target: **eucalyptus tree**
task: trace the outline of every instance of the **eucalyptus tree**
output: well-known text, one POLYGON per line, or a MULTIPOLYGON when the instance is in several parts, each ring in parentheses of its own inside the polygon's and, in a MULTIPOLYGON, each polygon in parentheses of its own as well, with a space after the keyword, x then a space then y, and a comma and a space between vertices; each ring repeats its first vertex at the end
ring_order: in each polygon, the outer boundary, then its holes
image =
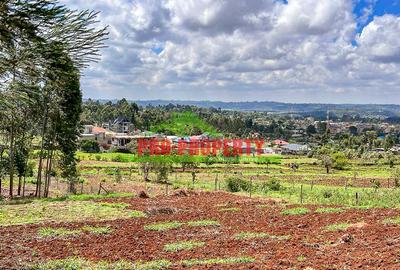
MULTIPOLYGON (((56 138, 59 131, 66 136, 65 132, 57 130, 57 122, 62 120, 65 113, 62 105, 66 96, 65 92, 69 91, 76 97, 69 100, 77 103, 70 105, 80 107, 81 101, 81 95, 79 87, 65 87, 65 81, 58 82, 59 76, 51 77, 49 70, 54 68, 54 62, 61 61, 54 58, 58 56, 66 62, 64 66, 59 65, 58 69, 66 68, 65 73, 70 74, 73 68, 74 83, 79 85, 79 74, 81 69, 85 67, 91 62, 97 60, 107 34, 106 28, 95 29, 97 13, 90 11, 72 11, 60 4, 55 0, 2 0, 0 4, 0 94, 1 144, 8 150, 10 185, 10 196, 13 197, 13 188, 16 156, 19 162, 20 154, 34 134, 39 135, 42 140, 41 145, 36 192, 36 196, 41 196, 43 154, 47 152, 46 170, 45 175, 47 184, 49 172, 51 168, 51 154, 57 146, 56 138)), ((76 136, 78 124, 74 123, 75 129, 66 131, 76 136)), ((64 74, 63 79, 71 79, 64 74)), ((76 122, 76 117, 71 118, 76 122)))

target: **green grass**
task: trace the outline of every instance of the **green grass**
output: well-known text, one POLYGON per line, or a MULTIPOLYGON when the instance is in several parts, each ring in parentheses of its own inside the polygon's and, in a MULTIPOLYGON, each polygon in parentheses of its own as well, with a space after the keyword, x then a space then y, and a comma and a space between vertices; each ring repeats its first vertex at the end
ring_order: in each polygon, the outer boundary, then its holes
POLYGON ((165 223, 158 223, 146 225, 144 227, 145 230, 156 231, 165 231, 179 228, 184 225, 184 223, 176 222, 167 222, 165 223))
POLYGON ((159 260, 147 262, 138 262, 134 263, 125 261, 119 261, 114 263, 102 262, 95 263, 79 258, 67 258, 69 259, 57 260, 53 260, 26 267, 23 269, 32 270, 162 270, 167 269, 173 264, 167 260, 159 260))
POLYGON ((286 240, 290 238, 290 236, 279 236, 271 235, 267 233, 253 232, 240 232, 242 233, 235 234, 233 237, 238 240, 256 239, 267 238, 281 240, 286 240))
POLYGON ((81 228, 83 229, 82 230, 96 235, 109 234, 113 232, 113 228, 112 230, 109 226, 102 227, 86 226, 85 226, 81 228))
POLYGON ((329 225, 325 227, 324 226, 324 231, 331 231, 329 232, 340 231, 345 230, 351 226, 353 224, 345 223, 337 223, 339 224, 335 224, 329 225))
POLYGON ((303 256, 305 255, 301 255, 297 257, 297 261, 299 262, 303 262, 307 261, 307 257, 303 256))
POLYGON ((0 218, 0 226, 5 226, 29 224, 33 224, 47 222, 69 222, 92 221, 100 221, 120 219, 127 219, 132 211, 128 209, 111 207, 102 203, 87 201, 69 201, 57 202, 35 201, 31 203, 23 205, 6 205, 2 206, 0 218))
POLYGON ((234 258, 222 258, 202 259, 198 259, 184 260, 180 263, 184 266, 187 267, 199 266, 204 265, 216 265, 237 264, 243 264, 255 262, 255 259, 250 257, 238 257, 234 258))
POLYGON ((223 134, 218 133, 216 129, 212 126, 199 117, 196 113, 191 112, 187 112, 179 113, 173 113, 171 118, 167 122, 151 127, 151 131, 158 133, 160 132, 172 135, 183 136, 198 135, 201 133, 207 133, 214 137, 219 137, 223 134))
POLYGON ((123 203, 113 203, 103 202, 105 203, 100 203, 101 206, 115 208, 120 209, 124 209, 130 206, 129 204, 123 203))
POLYGON ((302 215, 310 213, 310 210, 306 208, 302 208, 301 207, 297 208, 293 208, 282 211, 282 214, 285 215, 302 215))
POLYGON ((220 223, 218 221, 212 220, 201 220, 199 221, 191 221, 187 223, 188 226, 193 227, 199 227, 216 226, 220 226, 220 223))
POLYGON ((130 211, 129 213, 129 217, 132 218, 146 218, 147 216, 144 212, 135 210, 134 211, 130 211))
POLYGON ((397 218, 389 218, 384 220, 383 223, 389 225, 400 225, 400 217, 395 217, 397 218))
POLYGON ((40 228, 38 232, 38 236, 44 238, 63 238, 68 237, 81 235, 79 234, 83 233, 79 230, 71 230, 63 228, 55 228, 48 227, 44 228, 40 228))
POLYGON ((342 208, 319 208, 314 211, 317 213, 340 213, 344 211, 344 209, 342 208))
POLYGON ((207 243, 203 242, 185 241, 183 242, 179 242, 175 243, 167 244, 164 246, 164 250, 170 252, 176 252, 186 250, 191 250, 196 248, 205 246, 205 244, 207 243))
POLYGON ((240 211, 240 208, 236 208, 232 207, 233 208, 222 208, 218 210, 221 212, 236 212, 240 211))

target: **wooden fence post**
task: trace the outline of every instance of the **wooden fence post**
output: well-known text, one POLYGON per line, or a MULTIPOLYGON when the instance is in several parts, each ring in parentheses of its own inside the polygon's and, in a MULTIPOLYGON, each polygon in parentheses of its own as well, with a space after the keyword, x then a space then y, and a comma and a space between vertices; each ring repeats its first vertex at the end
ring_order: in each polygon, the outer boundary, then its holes
POLYGON ((301 184, 300 191, 300 203, 303 204, 303 184, 301 184))
POLYGON ((250 188, 249 192, 250 198, 252 198, 252 194, 253 184, 253 178, 251 175, 250 180, 250 188))

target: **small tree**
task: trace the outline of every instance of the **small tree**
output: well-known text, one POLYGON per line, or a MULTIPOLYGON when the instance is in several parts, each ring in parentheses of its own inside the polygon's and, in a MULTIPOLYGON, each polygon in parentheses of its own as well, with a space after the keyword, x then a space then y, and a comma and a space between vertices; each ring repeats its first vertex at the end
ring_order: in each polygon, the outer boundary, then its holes
POLYGON ((344 153, 340 152, 339 152, 332 154, 331 158, 333 163, 333 168, 340 170, 341 170, 345 169, 348 164, 349 164, 349 160, 347 158, 344 153))
POLYGON ((392 173, 392 179, 393 177, 395 187, 398 188, 400 187, 400 168, 397 168, 393 170, 392 173))
POLYGON ((322 158, 323 166, 325 167, 327 175, 328 173, 329 175, 330 171, 331 167, 332 169, 333 162, 331 157, 327 155, 324 155, 322 158))

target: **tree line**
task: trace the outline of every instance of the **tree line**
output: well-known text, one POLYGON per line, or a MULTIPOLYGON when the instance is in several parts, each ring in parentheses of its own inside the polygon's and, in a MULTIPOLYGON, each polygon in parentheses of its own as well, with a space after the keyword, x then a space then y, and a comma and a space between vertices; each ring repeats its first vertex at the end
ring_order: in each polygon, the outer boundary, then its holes
POLYGON ((5 0, 0 2, 0 192, 3 180, 9 176, 9 196, 14 197, 14 178, 19 177, 17 195, 25 195, 25 178, 29 170, 29 159, 34 149, 40 152, 36 178, 36 188, 33 194, 37 197, 48 196, 53 168, 57 162, 64 178, 68 180, 70 192, 74 192, 77 179, 75 151, 76 151, 80 126, 80 115, 82 111, 82 96, 80 86, 80 73, 89 63, 97 60, 107 35, 107 27, 95 28, 98 13, 89 10, 79 11, 72 10, 54 0, 5 0))

